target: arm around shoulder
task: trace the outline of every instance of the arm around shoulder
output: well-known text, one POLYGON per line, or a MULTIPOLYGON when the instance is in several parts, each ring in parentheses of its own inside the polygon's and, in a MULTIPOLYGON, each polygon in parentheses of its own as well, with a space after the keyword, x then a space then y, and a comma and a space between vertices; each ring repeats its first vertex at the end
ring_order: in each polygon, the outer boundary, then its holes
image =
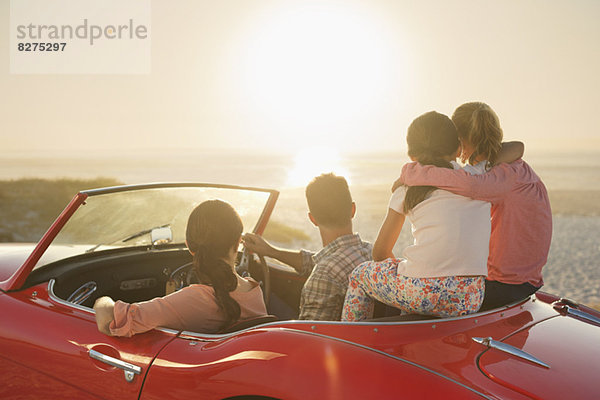
POLYGON ((496 203, 502 201, 505 195, 514 187, 515 179, 515 175, 508 164, 499 165, 482 174, 476 175, 472 175, 464 170, 454 170, 427 165, 425 166, 418 164, 407 164, 403 167, 402 178, 405 183, 410 186, 418 186, 425 185, 434 186, 457 194, 475 199, 496 203))
POLYGON ((461 169, 457 170, 429 165, 424 165, 416 162, 414 163, 408 163, 403 166, 401 176, 399 180, 408 186, 434 186, 454 192, 462 195, 469 196, 473 189, 472 187, 474 183, 469 173, 461 169))

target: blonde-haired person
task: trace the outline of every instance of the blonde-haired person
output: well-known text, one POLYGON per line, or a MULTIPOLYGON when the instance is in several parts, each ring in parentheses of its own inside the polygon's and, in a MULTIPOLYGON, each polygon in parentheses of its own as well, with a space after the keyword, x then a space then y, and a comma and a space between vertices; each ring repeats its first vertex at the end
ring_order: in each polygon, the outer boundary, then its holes
POLYGON ((503 134, 498 117, 491 107, 481 102, 470 102, 462 105, 455 110, 452 119, 457 128, 462 147, 461 159, 476 167, 488 170, 483 175, 472 175, 463 170, 451 170, 413 163, 403 166, 402 175, 396 184, 402 183, 410 186, 431 185, 462 195, 492 203, 491 214, 492 226, 485 295, 482 310, 492 309, 527 297, 534 293, 543 285, 542 268, 546 263, 552 235, 552 217, 547 191, 542 181, 528 164, 521 159, 510 163, 502 163, 498 156, 502 143, 503 134))

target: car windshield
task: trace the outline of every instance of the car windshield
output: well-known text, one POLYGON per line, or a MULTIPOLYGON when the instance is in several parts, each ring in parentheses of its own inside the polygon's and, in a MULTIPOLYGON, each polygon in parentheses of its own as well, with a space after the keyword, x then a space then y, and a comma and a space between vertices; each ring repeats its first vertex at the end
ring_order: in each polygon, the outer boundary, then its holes
POLYGON ((68 256, 110 249, 155 244, 184 244, 187 220, 193 208, 205 200, 214 199, 221 199, 231 204, 241 217, 245 231, 251 231, 255 229, 271 193, 268 191, 230 187, 190 186, 192 187, 155 187, 121 191, 89 191, 90 195, 67 222, 53 241, 51 246, 36 266, 37 268, 49 262, 68 256), (52 253, 61 255, 53 258, 52 253))

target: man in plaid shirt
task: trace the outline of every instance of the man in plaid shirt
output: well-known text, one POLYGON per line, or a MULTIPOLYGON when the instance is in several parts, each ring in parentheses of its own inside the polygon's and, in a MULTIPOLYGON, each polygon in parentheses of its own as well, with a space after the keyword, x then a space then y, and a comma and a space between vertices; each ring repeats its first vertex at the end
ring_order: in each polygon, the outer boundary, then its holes
POLYGON ((315 254, 304 250, 294 251, 276 248, 256 234, 244 234, 244 242, 249 251, 279 260, 293 267, 302 275, 309 275, 302 290, 299 319, 312 320, 340 320, 342 308, 348 284, 348 277, 355 267, 364 262, 371 260, 371 245, 361 240, 358 234, 354 234, 352 228, 352 219, 356 210, 355 204, 352 200, 346 180, 331 173, 321 175, 313 179, 306 189, 306 196, 309 209, 309 219, 319 230, 324 248, 315 254))

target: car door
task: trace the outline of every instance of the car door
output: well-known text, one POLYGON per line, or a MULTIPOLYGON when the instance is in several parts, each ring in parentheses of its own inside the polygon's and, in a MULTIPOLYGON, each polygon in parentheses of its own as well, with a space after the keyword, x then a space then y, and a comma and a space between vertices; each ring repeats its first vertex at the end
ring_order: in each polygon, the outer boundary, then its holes
POLYGON ((4 293, 0 298, 0 373, 2 384, 0 388, 0 399, 54 399, 58 398, 79 399, 97 398, 102 399, 137 399, 150 364, 161 348, 176 336, 177 332, 166 330, 155 330, 129 338, 110 337, 98 332, 93 310, 67 303, 49 294, 47 283, 19 291, 4 293))

